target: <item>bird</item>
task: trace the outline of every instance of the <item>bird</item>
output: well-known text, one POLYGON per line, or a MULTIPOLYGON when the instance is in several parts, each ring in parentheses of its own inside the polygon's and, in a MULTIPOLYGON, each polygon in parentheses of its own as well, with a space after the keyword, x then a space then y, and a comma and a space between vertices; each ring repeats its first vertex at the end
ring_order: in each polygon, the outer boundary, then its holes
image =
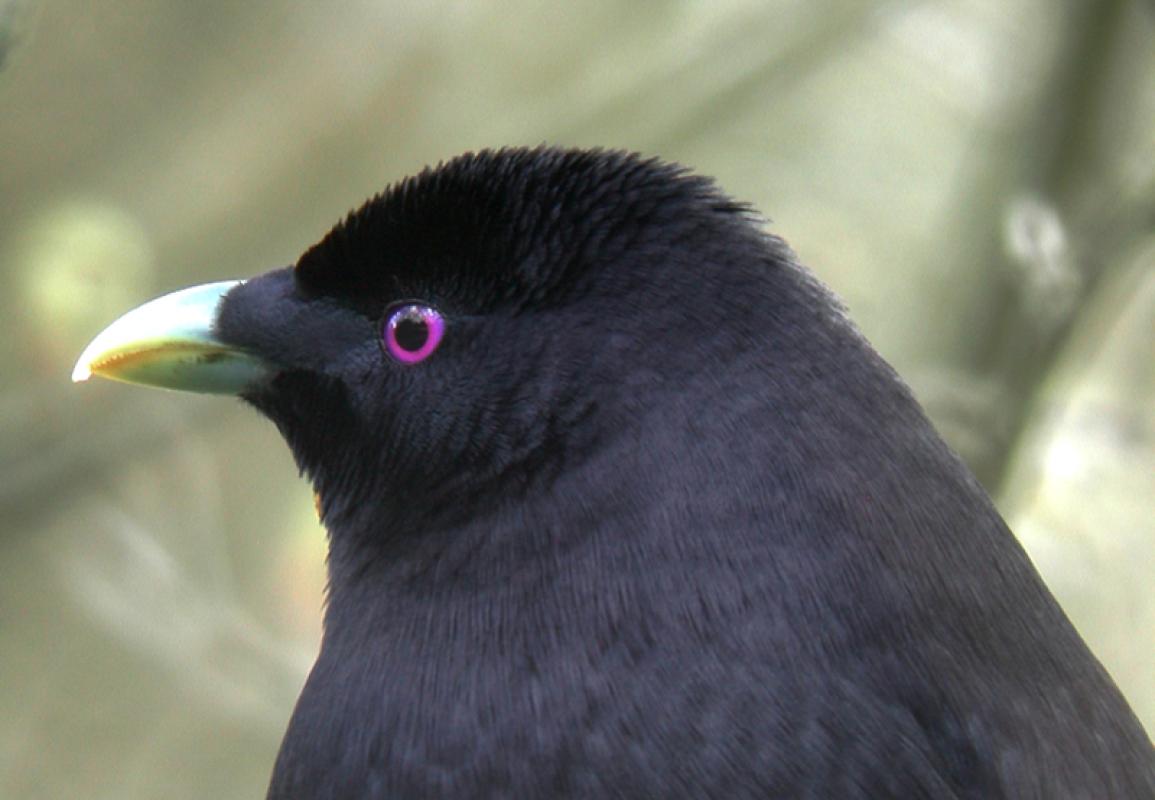
POLYGON ((541 146, 470 151, 396 182, 349 214, 289 267, 174 292, 127 313, 92 340, 73 373, 179 390, 237 395, 274 423, 315 491, 328 536, 328 583, 321 648, 292 714, 269 781, 269 798, 500 797, 1155 798, 1155 749, 1127 702, 1073 627, 977 480, 940 437, 908 388, 851 322, 843 306, 748 204, 732 199, 711 179, 668 161, 625 151, 541 146))

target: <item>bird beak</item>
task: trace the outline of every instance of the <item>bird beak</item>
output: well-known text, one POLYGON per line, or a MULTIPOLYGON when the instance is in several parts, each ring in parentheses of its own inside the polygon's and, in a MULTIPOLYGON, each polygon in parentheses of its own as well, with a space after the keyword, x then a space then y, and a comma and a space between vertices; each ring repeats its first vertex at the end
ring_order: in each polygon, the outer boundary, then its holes
POLYGON ((236 394, 274 371, 266 362, 220 340, 215 332, 218 309, 224 296, 243 281, 224 281, 184 289, 153 300, 123 315, 102 331, 83 351, 72 373, 73 382, 85 381, 93 375, 124 382, 171 389, 207 393, 236 394))

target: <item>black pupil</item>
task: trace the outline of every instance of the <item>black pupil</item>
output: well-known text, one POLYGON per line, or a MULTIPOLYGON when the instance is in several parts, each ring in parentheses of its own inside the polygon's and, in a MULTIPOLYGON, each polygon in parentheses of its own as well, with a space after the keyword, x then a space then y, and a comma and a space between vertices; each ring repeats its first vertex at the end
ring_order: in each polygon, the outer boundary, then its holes
POLYGON ((410 313, 402 317, 395 325, 394 332, 396 341, 401 348, 409 352, 416 352, 424 345, 428 338, 429 332, 428 326, 423 317, 416 313, 410 313))

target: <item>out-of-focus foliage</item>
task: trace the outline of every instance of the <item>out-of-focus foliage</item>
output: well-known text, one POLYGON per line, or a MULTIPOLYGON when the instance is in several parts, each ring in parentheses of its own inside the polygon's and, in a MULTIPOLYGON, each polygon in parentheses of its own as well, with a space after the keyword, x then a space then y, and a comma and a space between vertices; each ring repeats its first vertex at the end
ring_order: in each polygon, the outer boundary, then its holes
POLYGON ((317 644, 325 545, 305 486, 273 429, 238 403, 101 384, 69 385, 70 363, 93 333, 129 306, 165 290, 288 264, 351 206, 396 178, 471 147, 548 142, 633 148, 688 163, 763 210, 811 267, 840 293, 869 337, 910 382, 942 430, 994 494, 1055 591, 1150 727, 1155 725, 1155 521, 1155 7, 1147 0, 720 0, 409 2, 375 0, 324 6, 294 2, 0 0, 0 574, 0 797, 259 797, 284 725, 317 644))

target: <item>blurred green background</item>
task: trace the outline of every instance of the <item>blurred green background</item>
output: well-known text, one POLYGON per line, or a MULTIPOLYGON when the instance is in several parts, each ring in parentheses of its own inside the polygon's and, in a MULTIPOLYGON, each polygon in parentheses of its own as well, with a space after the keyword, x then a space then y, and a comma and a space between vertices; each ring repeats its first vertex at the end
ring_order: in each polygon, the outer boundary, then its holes
POLYGON ((260 797, 282 732, 318 642, 325 542, 306 487, 274 429, 236 401, 67 381, 73 360, 94 333, 128 307, 167 290, 286 265, 352 206, 397 178, 466 149, 505 144, 609 145, 656 153, 717 177, 729 192, 760 207, 808 264, 840 293, 866 334, 909 381, 942 431, 984 481, 1081 631, 1120 683, 1150 730, 1155 725, 1155 4, 1149 0, 783 0, 349 3, 0 0, 0 739, 0 797, 260 797))

